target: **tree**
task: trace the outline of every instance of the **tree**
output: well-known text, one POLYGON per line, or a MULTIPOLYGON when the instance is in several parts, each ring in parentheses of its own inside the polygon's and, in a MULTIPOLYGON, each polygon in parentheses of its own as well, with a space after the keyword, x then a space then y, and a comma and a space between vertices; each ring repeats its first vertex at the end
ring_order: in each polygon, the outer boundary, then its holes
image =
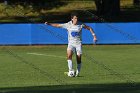
POLYGON ((135 5, 139 5, 140 4, 140 0, 133 0, 133 4, 135 5))
POLYGON ((95 2, 97 10, 97 14, 102 15, 118 15, 120 11, 120 0, 95 0, 95 2))

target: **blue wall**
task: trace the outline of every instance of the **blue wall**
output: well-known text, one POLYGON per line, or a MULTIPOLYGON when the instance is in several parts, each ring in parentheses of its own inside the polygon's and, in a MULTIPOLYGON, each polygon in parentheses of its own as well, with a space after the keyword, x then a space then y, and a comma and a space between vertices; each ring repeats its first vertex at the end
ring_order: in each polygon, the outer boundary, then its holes
MULTIPOLYGON (((66 30, 61 28, 57 28, 49 26, 42 24, 0 24, 0 45, 15 44, 67 44, 67 32, 66 30)), ((97 36, 98 40, 97 44, 138 44, 136 43, 140 44, 140 23, 86 23, 94 29, 97 36)), ((87 30, 83 29, 82 35, 83 43, 84 44, 92 44, 93 42, 92 36, 90 32, 87 30)))
POLYGON ((1 45, 10 44, 31 44, 31 24, 0 24, 0 43, 1 45))

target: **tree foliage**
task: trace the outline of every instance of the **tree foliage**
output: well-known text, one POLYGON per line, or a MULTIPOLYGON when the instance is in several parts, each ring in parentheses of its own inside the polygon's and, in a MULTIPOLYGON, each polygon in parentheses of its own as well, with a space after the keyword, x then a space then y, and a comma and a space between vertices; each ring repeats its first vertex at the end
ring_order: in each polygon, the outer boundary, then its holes
POLYGON ((97 13, 100 15, 118 15, 120 10, 120 0, 95 0, 95 2, 97 9, 97 13))

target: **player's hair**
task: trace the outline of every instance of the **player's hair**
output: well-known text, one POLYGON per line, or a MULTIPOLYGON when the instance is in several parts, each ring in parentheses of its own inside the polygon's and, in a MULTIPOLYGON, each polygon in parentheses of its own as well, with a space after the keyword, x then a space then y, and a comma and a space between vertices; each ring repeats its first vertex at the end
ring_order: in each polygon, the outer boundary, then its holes
POLYGON ((78 13, 76 12, 72 12, 71 14, 71 18, 75 17, 74 16, 78 17, 78 13))

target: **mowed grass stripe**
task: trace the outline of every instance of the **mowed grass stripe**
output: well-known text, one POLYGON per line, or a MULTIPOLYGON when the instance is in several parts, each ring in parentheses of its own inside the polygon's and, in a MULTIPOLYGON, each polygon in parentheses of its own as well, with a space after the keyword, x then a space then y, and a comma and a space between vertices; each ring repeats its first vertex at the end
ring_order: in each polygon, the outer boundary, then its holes
POLYGON ((66 57, 54 55, 43 54, 39 53, 26 53, 32 55, 45 56, 53 57, 60 58, 66 58, 66 57))

